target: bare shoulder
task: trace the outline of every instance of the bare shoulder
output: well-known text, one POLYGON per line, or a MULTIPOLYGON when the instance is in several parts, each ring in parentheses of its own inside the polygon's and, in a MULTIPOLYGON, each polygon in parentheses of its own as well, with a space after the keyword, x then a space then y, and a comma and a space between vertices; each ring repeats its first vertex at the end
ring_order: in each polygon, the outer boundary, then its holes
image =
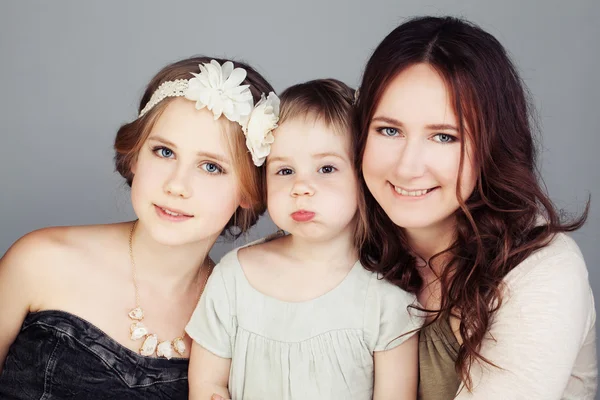
POLYGON ((54 256, 66 247, 66 232, 71 228, 67 227, 52 227, 38 230, 28 233, 16 241, 8 250, 1 260, 0 265, 3 269, 8 268, 29 269, 49 258, 54 256))
POLYGON ((43 228, 24 235, 14 243, 0 260, 0 270, 3 275, 7 274, 31 278, 37 282, 43 281, 44 277, 60 276, 62 271, 66 270, 71 265, 86 265, 85 261, 101 254, 115 245, 117 237, 123 234, 126 230, 126 224, 112 224, 106 225, 72 226, 43 228))
POLYGON ((14 262, 20 264, 46 260, 70 254, 94 250, 94 248, 99 248, 113 241, 116 234, 123 230, 122 224, 105 225, 69 226, 44 228, 29 233, 20 238, 11 246, 2 259, 2 263, 9 262, 14 262))

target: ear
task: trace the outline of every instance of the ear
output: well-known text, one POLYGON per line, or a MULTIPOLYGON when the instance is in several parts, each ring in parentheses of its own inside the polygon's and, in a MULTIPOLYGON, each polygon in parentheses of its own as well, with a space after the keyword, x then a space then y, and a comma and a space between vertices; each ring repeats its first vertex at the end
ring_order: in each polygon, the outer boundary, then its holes
POLYGON ((130 171, 134 176, 136 173, 137 169, 137 165, 138 157, 136 156, 131 163, 130 170, 130 171))
POLYGON ((244 209, 250 209, 251 207, 251 206, 250 202, 244 199, 243 198, 240 202, 240 207, 244 209))

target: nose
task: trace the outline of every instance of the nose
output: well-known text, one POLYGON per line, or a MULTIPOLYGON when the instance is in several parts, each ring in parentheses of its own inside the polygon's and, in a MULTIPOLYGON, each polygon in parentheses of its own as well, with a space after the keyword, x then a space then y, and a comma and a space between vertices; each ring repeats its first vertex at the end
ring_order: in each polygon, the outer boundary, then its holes
POLYGON ((396 174, 403 179, 410 179, 424 175, 426 170, 426 160, 427 156, 425 153, 425 147, 420 140, 409 140, 411 139, 405 141, 404 145, 400 149, 398 156, 396 168, 396 174))
POLYGON ((313 183, 308 179, 304 177, 297 176, 294 182, 290 193, 292 197, 307 196, 313 196, 315 191, 313 183))
POLYGON ((191 186, 189 182, 189 178, 188 173, 183 166, 176 166, 169 177, 165 182, 163 188, 165 193, 172 196, 183 198, 188 198, 192 196, 192 190, 191 186))

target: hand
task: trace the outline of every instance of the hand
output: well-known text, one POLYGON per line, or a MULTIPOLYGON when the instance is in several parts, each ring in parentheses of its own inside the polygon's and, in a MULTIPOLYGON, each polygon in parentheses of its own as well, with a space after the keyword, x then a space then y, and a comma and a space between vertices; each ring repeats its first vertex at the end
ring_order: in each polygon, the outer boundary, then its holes
POLYGON ((211 400, 229 400, 231 399, 226 399, 223 397, 217 394, 213 394, 211 397, 211 400))

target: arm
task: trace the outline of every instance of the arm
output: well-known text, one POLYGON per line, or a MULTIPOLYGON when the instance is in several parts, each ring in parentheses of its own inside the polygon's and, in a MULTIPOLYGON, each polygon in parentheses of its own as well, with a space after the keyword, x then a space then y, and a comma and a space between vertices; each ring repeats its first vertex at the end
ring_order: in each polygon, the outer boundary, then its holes
MULTIPOLYGON (((516 268, 514 279, 506 279, 507 287, 502 305, 493 319, 488 337, 481 345, 481 355, 503 369, 499 369, 479 362, 472 364, 471 373, 474 387, 471 393, 463 388, 456 400, 562 399, 575 362, 595 319, 593 300, 584 261, 578 252, 565 250, 516 268)), ((590 352, 578 361, 587 364, 585 368, 597 374, 595 348, 595 342, 588 343, 590 352)), ((581 388, 577 399, 592 399, 595 388, 581 388)))
POLYGON ((386 281, 378 279, 377 275, 373 274, 368 288, 365 311, 365 341, 373 352, 374 364, 374 385, 373 400, 399 400, 417 399, 418 370, 418 331, 423 323, 423 314, 410 306, 418 304, 415 296, 386 281))
POLYGON ((228 381, 231 363, 231 359, 218 357, 207 350, 194 341, 191 350, 188 378, 189 382, 189 398, 192 400, 209 400, 213 394, 217 394, 225 398, 229 398, 228 385, 228 381))
POLYGON ((190 400, 209 400, 213 394, 219 395, 223 398, 229 398, 228 385, 231 363, 233 343, 230 333, 235 331, 233 319, 231 312, 231 302, 224 272, 229 267, 221 261, 214 269, 207 282, 206 286, 198 304, 185 330, 193 340, 190 356, 189 377, 190 400))
POLYGON ((374 352, 374 393, 373 400, 412 400, 416 399, 417 393, 418 371, 418 334, 413 334, 413 336, 398 346, 390 350, 374 352))
POLYGON ((5 254, 0 260, 0 307, 2 311, 0 315, 0 360, 0 373, 2 372, 5 360, 10 346, 14 341, 28 312, 29 312, 32 299, 31 297, 35 290, 34 286, 36 282, 34 267, 43 261, 39 255, 47 245, 47 240, 44 240, 42 233, 38 231, 28 234, 16 242, 5 254))

